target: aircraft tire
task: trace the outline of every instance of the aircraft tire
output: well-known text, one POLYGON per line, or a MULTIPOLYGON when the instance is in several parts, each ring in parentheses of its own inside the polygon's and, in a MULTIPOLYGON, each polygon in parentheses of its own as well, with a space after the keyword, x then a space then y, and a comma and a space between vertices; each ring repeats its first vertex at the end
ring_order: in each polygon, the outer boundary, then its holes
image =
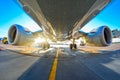
POLYGON ((50 44, 46 42, 44 42, 42 46, 43 49, 49 49, 50 48, 50 44))
POLYGON ((75 43, 73 47, 75 48, 73 49, 77 49, 77 45, 75 43))
POLYGON ((46 43, 46 49, 49 49, 50 48, 50 44, 48 43, 46 43))
POLYGON ((70 49, 72 50, 73 49, 77 49, 77 45, 75 44, 70 44, 70 49))
POLYGON ((70 44, 70 49, 74 48, 73 47, 73 44, 70 44))

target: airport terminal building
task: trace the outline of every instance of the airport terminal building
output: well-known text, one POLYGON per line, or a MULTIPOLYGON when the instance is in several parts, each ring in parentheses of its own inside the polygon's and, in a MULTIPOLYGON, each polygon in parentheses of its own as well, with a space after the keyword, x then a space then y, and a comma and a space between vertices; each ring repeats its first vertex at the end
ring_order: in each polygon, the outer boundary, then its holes
POLYGON ((120 30, 116 29, 114 30, 112 30, 113 39, 114 38, 116 38, 120 37, 120 30))

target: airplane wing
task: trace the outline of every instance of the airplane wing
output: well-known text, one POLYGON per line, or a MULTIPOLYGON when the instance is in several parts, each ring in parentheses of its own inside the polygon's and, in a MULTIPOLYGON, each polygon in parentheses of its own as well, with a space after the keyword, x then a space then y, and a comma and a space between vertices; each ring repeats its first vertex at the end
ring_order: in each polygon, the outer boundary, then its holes
POLYGON ((70 31, 75 31, 80 29, 88 22, 98 14, 111 0, 74 0, 76 1, 70 0, 19 0, 25 12, 31 17, 40 25, 42 29, 54 35, 58 35, 56 36, 61 38, 65 37, 68 33, 70 31))
MULTIPOLYGON (((42 29, 43 30, 41 34, 41 31, 35 32, 33 33, 26 31, 26 29, 20 25, 16 24, 12 25, 8 32, 8 42, 12 44, 24 44, 29 42, 33 43, 35 38, 41 36, 37 36, 40 35, 44 37, 44 38, 48 38, 54 40, 54 41, 67 39, 66 37, 69 37, 70 34, 70 38, 75 38, 72 36, 76 36, 74 34, 78 33, 76 34, 79 36, 83 35, 88 43, 92 45, 99 46, 107 46, 111 44, 112 39, 112 35, 110 30, 107 26, 103 26, 99 27, 98 28, 93 30, 89 33, 87 33, 79 31, 81 28, 93 18, 107 6, 107 4, 111 2, 111 0, 74 0, 76 1, 70 0, 18 0, 18 1, 20 4, 19 8, 20 7, 34 20, 35 20, 42 29), (56 39, 57 37, 57 40, 56 39)), ((73 40, 73 44, 69 46, 71 47, 70 48, 77 46, 74 43, 75 40, 73 40)), ((45 46, 47 45, 45 44, 44 44, 45 46)))
POLYGON ((74 31, 79 30, 92 19, 100 13, 111 1, 112 0, 97 0, 91 7, 88 11, 82 18, 81 20, 78 20, 74 26, 73 32, 74 31))

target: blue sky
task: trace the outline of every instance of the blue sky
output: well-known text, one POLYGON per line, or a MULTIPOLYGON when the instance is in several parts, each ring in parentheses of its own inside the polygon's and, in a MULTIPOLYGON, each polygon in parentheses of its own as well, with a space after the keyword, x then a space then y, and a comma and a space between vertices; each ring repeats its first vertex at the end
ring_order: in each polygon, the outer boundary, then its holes
POLYGON ((107 25, 111 30, 116 29, 120 30, 120 0, 112 0, 112 1, 105 9, 100 12, 100 14, 99 14, 94 18, 87 24, 81 29, 85 31, 88 32, 94 28, 96 28, 103 25, 107 25))
POLYGON ((0 37, 3 37, 8 35, 8 31, 11 25, 15 24, 19 24, 25 27, 26 27, 32 31, 35 31, 41 28, 26 14, 17 4, 16 4, 14 0, 1 0, 0 3, 0 37))
MULTIPOLYGON (((7 35, 7 33, 11 25, 15 24, 19 24, 30 29, 30 30, 35 31, 41 28, 30 18, 30 17, 26 15, 22 9, 12 0, 1 0, 0 3, 0 37, 8 36, 7 35)), ((100 26, 105 25, 109 26, 111 30, 116 29, 120 29, 120 0, 112 0, 112 1, 98 16, 93 19, 81 29, 83 30, 87 32, 88 32, 94 28, 96 28, 100 26)))

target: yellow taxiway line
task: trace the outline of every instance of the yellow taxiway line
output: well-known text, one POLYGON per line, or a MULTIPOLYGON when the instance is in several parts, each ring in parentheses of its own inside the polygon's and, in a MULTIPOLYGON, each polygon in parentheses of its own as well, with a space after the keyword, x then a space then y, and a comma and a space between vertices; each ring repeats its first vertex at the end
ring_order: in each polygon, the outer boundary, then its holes
POLYGON ((60 50, 58 49, 60 48, 58 48, 54 61, 52 68, 50 73, 49 80, 55 80, 56 78, 57 65, 58 61, 58 55, 60 50))

